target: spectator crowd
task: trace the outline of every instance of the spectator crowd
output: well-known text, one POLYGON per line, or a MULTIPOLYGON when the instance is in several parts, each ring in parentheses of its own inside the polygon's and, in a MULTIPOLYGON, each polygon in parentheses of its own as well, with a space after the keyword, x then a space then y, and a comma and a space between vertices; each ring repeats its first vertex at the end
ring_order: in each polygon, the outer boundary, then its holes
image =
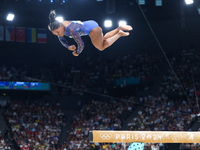
MULTIPOLYGON (((192 99, 187 100, 183 99, 170 99, 166 96, 163 94, 160 96, 152 96, 150 95, 143 98, 143 100, 144 104, 148 105, 146 108, 146 105, 143 109, 139 110, 137 116, 133 118, 132 119, 128 124, 128 130, 133 131, 191 131, 191 127, 194 122, 195 120, 196 122, 196 115, 198 112, 198 108, 196 104, 196 101, 192 99)), ((156 150, 161 149, 159 150, 164 149, 164 145, 161 143, 155 143, 157 144, 151 143, 146 143, 145 146, 145 150, 149 150, 154 148, 156 150)))
POLYGON ((10 103, 6 106, 5 117, 7 122, 11 129, 11 136, 12 138, 15 142, 21 149, 25 148, 26 149, 39 150, 46 149, 53 150, 58 147, 58 142, 60 135, 62 126, 65 126, 65 118, 60 108, 60 103, 52 104, 42 101, 36 101, 32 102, 28 101, 16 101, 10 103))
POLYGON ((120 150, 122 146, 123 145, 117 143, 109 144, 104 143, 104 144, 97 143, 91 144, 89 141, 89 131, 94 130, 119 130, 122 128, 122 124, 123 122, 130 114, 136 107, 134 104, 134 100, 132 96, 128 101, 109 101, 99 100, 101 101, 94 100, 84 105, 80 110, 73 118, 71 128, 69 132, 69 136, 67 140, 67 147, 70 149, 78 149, 82 150, 97 149, 104 150, 109 149, 113 149, 120 150))
MULTIPOLYGON (((80 92, 75 89, 88 90, 108 94, 109 92, 108 88, 116 86, 116 80, 122 78, 140 78, 140 82, 142 83, 155 80, 161 68, 162 60, 162 54, 151 54, 145 53, 143 54, 127 55, 118 57, 117 59, 109 59, 101 58, 93 59, 89 58, 81 62, 76 63, 66 66, 62 63, 55 67, 51 69, 52 75, 55 82, 66 86, 69 88, 63 88, 56 87, 56 93, 58 94, 67 95, 72 94, 70 95, 78 94, 80 95, 84 93, 80 92)), ((126 83, 123 83, 122 87, 126 86, 126 83)))
POLYGON ((16 68, 12 66, 10 67, 6 67, 8 66, 2 65, 4 66, 0 68, 0 80, 3 81, 21 81, 25 80, 27 72, 26 71, 19 68, 19 69, 16 68))
POLYGON ((38 67, 30 69, 32 67, 25 65, 24 66, 24 67, 19 68, 21 67, 10 66, 2 65, 4 66, 0 67, 0 81, 19 81, 32 82, 37 81, 35 82, 39 81, 38 82, 43 80, 45 81, 47 80, 44 75, 40 72, 40 68, 38 67), (39 73, 32 73, 31 69, 32 70, 39 73))
MULTIPOLYGON (((198 108, 194 98, 194 94, 200 95, 198 92, 200 88, 199 72, 200 68, 200 60, 198 56, 200 53, 193 50, 184 51, 173 56, 171 60, 171 64, 179 79, 181 84, 188 95, 189 99, 182 98, 183 92, 172 70, 169 70, 167 74, 163 76, 163 80, 159 89, 159 94, 137 98, 132 96, 128 98, 127 97, 119 101, 111 99, 109 100, 88 100, 78 111, 73 118, 71 126, 68 133, 69 135, 64 144, 60 147, 58 144, 62 127, 66 126, 65 117, 61 109, 60 103, 56 103, 52 104, 46 101, 13 101, 7 104, 5 114, 5 118, 11 130, 11 137, 16 144, 20 149, 41 150, 89 150, 93 149, 104 150, 124 150, 128 148, 129 144, 115 143, 89 143, 89 131, 94 130, 121 130, 124 122, 130 115, 133 110, 137 107, 136 103, 144 104, 144 107, 139 110, 136 115, 127 125, 127 130, 132 131, 191 131, 191 127, 195 121, 198 108), (181 96, 178 98, 170 98, 166 95, 170 93, 177 93, 181 96)), ((53 87, 54 94, 69 95, 82 95, 85 90, 94 91, 98 93, 103 93, 108 95, 110 87, 116 87, 116 80, 122 78, 140 78, 141 83, 145 83, 148 81, 154 81, 158 75, 159 71, 161 70, 162 56, 158 54, 146 54, 127 55, 114 59, 103 59, 105 58, 92 59, 88 58, 82 62, 76 63, 69 66, 62 64, 59 67, 51 68, 52 81, 67 86, 53 87)), ((33 79, 27 77, 27 71, 10 67, 3 66, 0 70, 0 80, 7 81, 32 81, 33 79)), ((145 143, 144 150, 165 150, 165 145, 160 143, 145 143)), ((188 144, 181 143, 180 149, 189 150, 199 150, 200 146, 198 143, 188 144)), ((0 134, 0 149, 10 149, 10 148, 0 134)))
POLYGON ((9 145, 8 147, 8 143, 7 145, 5 140, 7 140, 6 134, 3 134, 3 136, 0 132, 0 149, 3 150, 12 150, 12 149, 9 145))
POLYGON ((175 93, 181 95, 185 94, 184 93, 182 89, 183 88, 189 97, 192 97, 194 93, 197 93, 200 91, 200 80, 199 76, 200 64, 200 52, 196 51, 198 50, 190 49, 192 50, 184 50, 180 52, 175 53, 173 57, 171 58, 171 62, 170 62, 173 68, 173 70, 169 69, 167 75, 165 75, 164 74, 162 83, 160 87, 160 93, 164 93, 166 94, 171 93, 175 93), (174 73, 174 71, 176 73, 177 77, 177 79, 174 73), (179 84, 178 80, 180 81, 181 85, 179 84))

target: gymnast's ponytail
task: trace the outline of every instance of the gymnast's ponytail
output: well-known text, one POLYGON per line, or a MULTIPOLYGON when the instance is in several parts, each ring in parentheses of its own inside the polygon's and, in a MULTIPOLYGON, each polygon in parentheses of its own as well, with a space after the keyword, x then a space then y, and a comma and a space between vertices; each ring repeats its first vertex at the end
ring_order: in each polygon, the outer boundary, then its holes
POLYGON ((51 32, 52 31, 59 28, 61 24, 59 21, 55 20, 56 16, 56 14, 55 10, 51 10, 49 15, 49 19, 50 23, 49 22, 48 28, 51 32))

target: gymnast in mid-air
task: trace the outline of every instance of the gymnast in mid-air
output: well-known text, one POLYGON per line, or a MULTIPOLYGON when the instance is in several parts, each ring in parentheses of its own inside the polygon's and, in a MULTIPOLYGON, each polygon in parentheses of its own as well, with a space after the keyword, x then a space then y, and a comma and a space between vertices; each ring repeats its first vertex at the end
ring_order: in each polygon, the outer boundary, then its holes
POLYGON ((51 32, 58 37, 63 46, 64 46, 70 50, 73 51, 73 56, 77 56, 81 53, 84 48, 84 43, 81 38, 81 36, 84 36, 89 35, 94 46, 101 51, 112 45, 115 41, 121 37, 130 35, 129 34, 129 32, 123 32, 126 31, 131 31, 132 27, 128 25, 121 25, 117 28, 103 35, 102 30, 102 29, 96 22, 92 20, 84 21, 85 22, 77 21, 64 21, 61 23, 54 18, 56 18, 56 14, 55 10, 51 10, 49 15, 49 19, 50 23, 49 23, 48 27, 51 32), (64 35, 74 39, 76 42, 78 46, 78 48, 77 49, 75 45, 69 45, 67 41, 64 36, 64 35))

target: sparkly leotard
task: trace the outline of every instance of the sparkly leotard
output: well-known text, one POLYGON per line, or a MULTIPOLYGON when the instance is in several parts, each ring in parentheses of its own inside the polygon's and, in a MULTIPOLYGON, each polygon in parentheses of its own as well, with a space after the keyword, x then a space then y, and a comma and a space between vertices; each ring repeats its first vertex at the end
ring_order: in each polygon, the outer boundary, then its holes
MULTIPOLYGON (((74 39, 76 42, 78 46, 77 50, 76 51, 77 54, 80 54, 84 48, 84 43, 81 38, 81 36, 84 36, 89 35, 90 31, 95 28, 99 26, 98 25, 95 21, 91 20, 82 22, 78 21, 70 21, 71 23, 66 27, 65 36, 67 36, 74 39)), ((58 37, 63 46, 65 46, 67 49, 69 45, 67 41, 64 37, 58 37)))

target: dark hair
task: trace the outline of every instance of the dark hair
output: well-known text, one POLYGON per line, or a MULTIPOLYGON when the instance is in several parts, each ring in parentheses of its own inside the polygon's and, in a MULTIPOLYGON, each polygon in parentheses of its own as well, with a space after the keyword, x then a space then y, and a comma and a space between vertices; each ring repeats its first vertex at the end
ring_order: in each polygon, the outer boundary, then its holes
POLYGON ((59 28, 61 24, 59 21, 55 20, 56 16, 56 14, 55 10, 51 10, 49 15, 49 19, 50 23, 49 22, 48 28, 51 32, 52 31, 59 28))

